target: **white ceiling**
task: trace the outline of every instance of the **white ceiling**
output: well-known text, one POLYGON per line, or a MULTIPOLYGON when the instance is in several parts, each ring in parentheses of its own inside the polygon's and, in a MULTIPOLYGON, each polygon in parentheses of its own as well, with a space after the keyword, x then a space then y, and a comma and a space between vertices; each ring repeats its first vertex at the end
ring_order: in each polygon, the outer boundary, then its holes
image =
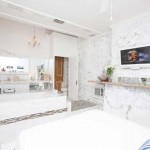
POLYGON ((79 36, 87 37, 93 34, 97 35, 97 34, 106 32, 110 29, 110 25, 115 24, 118 22, 140 15, 140 14, 148 12, 150 7, 150 0, 113 0, 113 21, 110 21, 110 2, 105 12, 104 13, 100 13, 100 8, 102 8, 102 0, 6 0, 2 0, 2 2, 8 2, 16 5, 20 7, 24 8, 26 14, 21 13, 19 17, 19 14, 14 10, 10 10, 9 11, 10 7, 5 8, 0 5, 0 9, 1 15, 2 17, 7 16, 7 18, 11 16, 15 16, 19 18, 22 18, 26 20, 33 20, 38 23, 41 24, 45 25, 45 27, 53 28, 57 28, 57 30, 61 30, 65 32, 79 36), (52 21, 53 18, 57 18, 65 21, 64 28, 62 28, 62 25, 57 25, 59 24, 54 23, 51 25, 48 21, 49 18, 51 22, 52 21), (32 17, 33 13, 40 14, 39 17, 37 14, 36 19, 32 17), (43 20, 43 16, 45 16, 45 20, 43 20))

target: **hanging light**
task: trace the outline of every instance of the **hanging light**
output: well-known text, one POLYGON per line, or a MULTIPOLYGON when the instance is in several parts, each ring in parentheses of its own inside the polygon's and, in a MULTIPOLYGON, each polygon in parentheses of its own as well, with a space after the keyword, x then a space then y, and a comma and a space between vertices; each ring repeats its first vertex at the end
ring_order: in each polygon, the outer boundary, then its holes
POLYGON ((29 39, 28 45, 33 46, 31 47, 40 46, 40 43, 37 39, 35 35, 35 25, 34 27, 34 35, 32 39, 30 41, 29 39))
POLYGON ((113 2, 114 1, 110 0, 110 13, 111 11, 110 17, 111 22, 113 19, 113 2))

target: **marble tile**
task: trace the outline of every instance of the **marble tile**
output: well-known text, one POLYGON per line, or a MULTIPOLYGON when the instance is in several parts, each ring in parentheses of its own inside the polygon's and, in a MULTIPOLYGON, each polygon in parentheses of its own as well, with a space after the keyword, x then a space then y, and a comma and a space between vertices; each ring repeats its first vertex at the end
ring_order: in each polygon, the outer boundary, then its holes
POLYGON ((96 37, 86 40, 80 40, 79 45, 79 100, 84 100, 93 101, 93 94, 94 90, 89 85, 88 80, 97 80, 98 76, 102 73, 103 69, 106 64, 110 63, 110 59, 111 41, 111 33, 109 33, 104 35, 96 37))
MULTIPOLYGON (((104 66, 110 63, 115 66, 115 70, 113 75, 113 79, 116 83, 118 81, 118 77, 123 77, 119 79, 119 82, 137 84, 141 83, 141 78, 150 78, 150 68, 144 68, 137 70, 127 69, 123 69, 120 65, 120 50, 122 50, 139 47, 146 46, 150 46, 150 13, 148 13, 143 15, 117 24, 113 26, 111 32, 102 36, 97 37, 86 40, 80 40, 79 45, 79 100, 88 100, 93 101, 93 87, 89 85, 88 80, 97 80, 97 76, 99 76, 102 71, 104 66)), ((128 119, 130 119, 138 121, 142 119, 144 123, 148 120, 145 116, 150 113, 150 93, 148 89, 139 88, 135 87, 125 87, 110 85, 105 86, 105 95, 104 106, 105 110, 112 112, 117 115, 127 118, 127 114, 132 117, 128 119), (141 116, 139 114, 146 114, 141 116)), ((150 84, 150 80, 148 79, 146 84, 150 84)))
POLYGON ((72 106, 71 110, 74 111, 81 110, 82 109, 89 108, 97 105, 94 103, 82 100, 78 100, 80 101, 72 101, 71 106, 72 106))

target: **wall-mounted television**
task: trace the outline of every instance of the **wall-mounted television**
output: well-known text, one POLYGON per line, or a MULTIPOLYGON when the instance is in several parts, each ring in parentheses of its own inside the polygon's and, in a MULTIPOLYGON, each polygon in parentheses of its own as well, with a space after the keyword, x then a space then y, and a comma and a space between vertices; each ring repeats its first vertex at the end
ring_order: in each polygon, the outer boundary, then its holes
POLYGON ((145 47, 135 48, 125 50, 121 50, 120 52, 121 58, 121 65, 133 65, 142 64, 146 64, 144 65, 149 64, 150 66, 150 46, 145 47))

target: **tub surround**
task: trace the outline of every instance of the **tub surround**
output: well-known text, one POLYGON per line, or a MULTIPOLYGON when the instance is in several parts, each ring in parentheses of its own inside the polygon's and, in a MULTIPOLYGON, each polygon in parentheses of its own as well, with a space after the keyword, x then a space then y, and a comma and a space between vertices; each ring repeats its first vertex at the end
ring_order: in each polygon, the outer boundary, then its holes
POLYGON ((150 91, 150 85, 134 84, 130 83, 110 82, 90 81, 89 82, 95 84, 101 84, 105 86, 104 95, 104 99, 103 110, 107 112, 111 113, 124 118, 127 119, 134 121, 143 125, 146 126, 150 127, 150 120, 147 118, 149 118, 150 110, 150 94, 149 89, 150 91))
POLYGON ((17 149, 16 146, 16 141, 18 137, 21 132, 22 131, 28 128, 54 120, 66 117, 67 111, 67 101, 66 96, 62 96, 58 94, 54 93, 46 92, 40 92, 38 93, 29 93, 0 95, 0 150, 8 150, 17 149))
MULTIPOLYGON (((14 118, 18 118, 24 116, 25 116, 26 119, 28 114, 30 119, 30 114, 32 117, 32 114, 44 113, 48 111, 52 111, 56 110, 63 109, 67 108, 67 101, 66 96, 62 96, 57 94, 45 92, 41 92, 37 93, 29 93, 5 95, 0 95, 0 100, 1 98, 0 105, 0 121, 5 122, 5 120, 10 119, 14 120, 14 118)), ((34 118, 34 115, 33 116, 34 118)))

